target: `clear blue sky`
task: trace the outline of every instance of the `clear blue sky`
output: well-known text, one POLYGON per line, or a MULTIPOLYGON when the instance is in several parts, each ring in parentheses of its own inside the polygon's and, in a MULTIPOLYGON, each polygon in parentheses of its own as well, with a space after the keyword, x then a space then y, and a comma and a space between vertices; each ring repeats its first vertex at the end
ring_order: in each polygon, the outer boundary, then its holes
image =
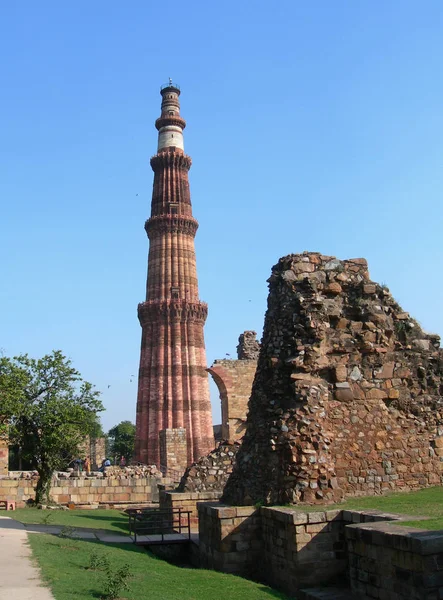
MULTIPOLYGON (((105 429, 135 415, 140 329, 136 314, 137 303, 144 300, 148 242, 143 226, 150 211, 152 176, 148 158, 155 153, 157 133, 153 125, 160 112, 159 86, 170 76, 181 85, 186 151, 194 158, 190 176, 194 216, 201 222, 196 241, 201 298, 210 304, 206 335, 208 361, 234 354, 238 336, 245 328, 262 331, 270 269, 282 255, 310 250, 342 257, 367 257, 373 279, 387 284, 399 302, 428 330, 443 334, 442 232, 443 156, 443 9, 441 1, 382 0, 246 2, 179 2, 79 0, 72 2, 22 0, 1 5, 0 184, 2 204, 0 231, 1 269, 0 308, 0 346, 8 356, 24 351, 37 357, 57 347, 70 357, 83 375, 103 391, 105 429)), ((219 422, 219 399, 213 388, 214 422, 219 422)))

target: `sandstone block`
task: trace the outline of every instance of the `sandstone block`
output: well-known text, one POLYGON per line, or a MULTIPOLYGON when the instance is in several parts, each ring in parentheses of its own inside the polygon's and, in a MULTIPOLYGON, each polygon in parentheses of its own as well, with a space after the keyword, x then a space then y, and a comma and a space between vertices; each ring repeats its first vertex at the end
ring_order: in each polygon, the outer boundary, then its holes
POLYGON ((339 294, 342 292, 342 288, 340 284, 337 282, 331 282, 325 286, 325 290, 324 291, 329 294, 335 294, 333 295, 339 294))
POLYGON ((385 390, 376 388, 372 388, 366 391, 366 397, 369 399, 383 399, 388 397, 388 392, 385 390))
POLYGON ((376 293, 376 285, 371 283, 365 283, 363 286, 363 290, 365 294, 371 295, 376 293))
POLYGON ((329 529, 329 524, 327 523, 318 523, 314 524, 310 524, 306 525, 306 532, 309 533, 314 533, 327 532, 329 529))
POLYGON ((340 364, 335 367, 335 378, 336 382, 345 382, 347 378, 347 369, 346 365, 340 364))

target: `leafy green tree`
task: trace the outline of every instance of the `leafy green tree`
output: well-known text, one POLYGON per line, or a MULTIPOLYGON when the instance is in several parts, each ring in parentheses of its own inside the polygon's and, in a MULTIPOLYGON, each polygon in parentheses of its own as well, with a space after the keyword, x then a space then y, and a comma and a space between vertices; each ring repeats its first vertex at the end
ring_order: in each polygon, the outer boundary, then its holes
POLYGON ((79 452, 79 447, 87 434, 91 433, 97 425, 97 412, 104 410, 98 393, 90 383, 84 381, 61 351, 54 351, 38 360, 22 355, 12 358, 0 357, 0 408, 2 415, 8 419, 10 443, 20 447, 23 458, 31 464, 39 473, 35 502, 49 502, 51 479, 54 471, 65 467, 79 452))
POLYGON ((127 420, 121 422, 108 431, 109 452, 111 456, 124 456, 128 463, 134 455, 135 441, 135 425, 127 420))

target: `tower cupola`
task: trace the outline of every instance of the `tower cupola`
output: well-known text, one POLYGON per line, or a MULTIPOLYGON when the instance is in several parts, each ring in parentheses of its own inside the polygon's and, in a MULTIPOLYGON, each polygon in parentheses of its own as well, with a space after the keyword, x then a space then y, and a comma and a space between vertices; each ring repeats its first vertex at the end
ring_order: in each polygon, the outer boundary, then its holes
POLYGON ((178 85, 173 83, 170 78, 169 82, 161 87, 160 92, 162 96, 161 115, 156 121, 155 125, 159 133, 158 138, 158 152, 173 148, 184 151, 183 129, 186 127, 186 122, 180 115, 180 105, 179 101, 180 89, 178 85))

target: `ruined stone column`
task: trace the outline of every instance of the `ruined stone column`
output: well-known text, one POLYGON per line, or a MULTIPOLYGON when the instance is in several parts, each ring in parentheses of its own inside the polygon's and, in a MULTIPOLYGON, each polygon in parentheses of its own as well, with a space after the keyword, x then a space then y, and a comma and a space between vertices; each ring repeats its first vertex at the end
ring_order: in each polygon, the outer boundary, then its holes
POLYGON ((151 215, 144 227, 150 240, 146 300, 138 306, 138 312, 142 333, 136 427, 136 458, 143 463, 160 465, 159 431, 165 429, 186 428, 188 464, 213 449, 214 442, 203 329, 207 315, 207 305, 199 300, 194 240, 198 225, 192 214, 188 174, 192 159, 184 154, 183 130, 186 124, 180 115, 179 87, 171 82, 161 89, 162 100, 161 115, 155 123, 158 130, 158 153, 150 159, 154 175, 151 215))

